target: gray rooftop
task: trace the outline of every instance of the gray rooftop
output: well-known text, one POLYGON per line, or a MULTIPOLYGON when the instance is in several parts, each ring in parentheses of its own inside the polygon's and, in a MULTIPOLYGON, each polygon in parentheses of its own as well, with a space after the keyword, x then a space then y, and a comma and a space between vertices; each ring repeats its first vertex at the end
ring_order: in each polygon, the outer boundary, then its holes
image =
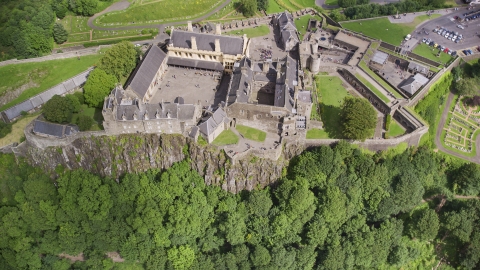
POLYGON ((189 67, 201 69, 220 71, 223 71, 224 69, 223 65, 221 63, 217 62, 201 60, 176 57, 172 57, 170 56, 167 61, 167 64, 170 65, 189 67))
POLYGON ((428 82, 428 79, 422 75, 420 74, 416 74, 416 75, 409 78, 405 81, 401 87, 401 89, 408 93, 409 95, 413 95, 414 94, 424 85, 428 82))
POLYGON ((191 37, 195 37, 198 50, 215 51, 215 39, 219 39, 220 43, 220 49, 223 53, 232 55, 243 54, 243 38, 239 37, 224 36, 205 33, 198 33, 190 32, 186 31, 174 30, 171 35, 171 39, 170 41, 174 47, 187 48, 191 48, 191 37))
POLYGON ((62 138, 66 136, 72 135, 78 132, 79 130, 77 126, 73 125, 64 125, 53 123, 51 123, 43 121, 36 119, 34 122, 34 126, 33 131, 34 133, 39 134, 53 136, 58 138, 62 138))
POLYGON ((134 92, 138 94, 139 98, 143 98, 148 90, 148 89, 165 58, 166 54, 156 45, 152 45, 142 61, 139 65, 135 70, 132 76, 126 84, 126 87, 131 87, 134 92))
POLYGON ((227 97, 227 104, 231 104, 235 102, 247 103, 249 99, 250 94, 253 80, 252 63, 250 59, 246 57, 237 62, 234 66, 232 77, 230 82, 229 91, 227 97))
POLYGON ((380 51, 376 51, 371 60, 372 61, 381 65, 385 64, 388 58, 388 54, 380 51))
POLYGON ((228 122, 228 119, 226 114, 223 110, 223 109, 219 107, 212 115, 210 118, 209 118, 204 122, 199 125, 200 132, 208 136, 216 130, 218 126, 222 125, 223 123, 228 122))
POLYGON ((192 104, 163 103, 162 103, 156 104, 143 104, 121 105, 117 105, 117 120, 123 120, 124 115, 126 120, 146 120, 169 119, 188 120, 193 118, 195 113, 195 106, 192 104))
POLYGON ((426 74, 427 74, 429 70, 430 69, 425 66, 413 61, 411 61, 410 63, 409 61, 408 69, 411 69, 418 72, 426 74))
POLYGON ((301 90, 298 92, 298 96, 297 99, 302 102, 307 103, 312 103, 311 92, 306 90, 301 90))

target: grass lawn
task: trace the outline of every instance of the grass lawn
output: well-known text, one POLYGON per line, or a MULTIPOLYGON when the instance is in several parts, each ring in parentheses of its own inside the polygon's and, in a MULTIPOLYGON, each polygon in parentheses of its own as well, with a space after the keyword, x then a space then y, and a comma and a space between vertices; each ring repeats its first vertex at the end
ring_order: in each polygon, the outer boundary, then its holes
POLYGON ((301 9, 295 5, 290 2, 292 1, 286 0, 275 0, 282 8, 283 9, 282 12, 286 10, 287 10, 291 12, 301 9))
POLYGON ((211 16, 206 19, 207 20, 217 20, 221 19, 231 13, 232 16, 235 16, 235 12, 234 11, 238 9, 238 14, 236 15, 242 15, 240 11, 240 0, 233 0, 226 6, 211 16))
POLYGON ((82 56, 79 60, 72 58, 39 62, 6 65, 0 68, 0 91, 0 95, 7 91, 11 91, 22 87, 27 88, 18 97, 0 108, 0 110, 4 110, 26 100, 31 97, 36 95, 56 85, 61 82, 78 74, 95 65, 102 55, 96 54, 94 55, 82 56))
POLYGON ((261 142, 265 141, 266 137, 266 133, 263 131, 253 128, 246 126, 240 125, 236 125, 236 130, 240 133, 247 139, 248 139, 261 142))
POLYGON ((237 144, 239 140, 238 136, 232 131, 230 130, 224 130, 212 143, 215 145, 220 146, 224 145, 237 144))
POLYGON ((347 91, 342 85, 341 79, 335 76, 317 76, 315 77, 318 95, 318 99, 321 105, 321 116, 324 126, 324 130, 328 135, 329 138, 342 138, 341 131, 341 122, 340 113, 341 109, 340 107, 345 97, 349 95, 347 91))
POLYGON ((414 48, 413 52, 419 55, 434 61, 443 63, 444 64, 448 62, 452 57, 446 53, 441 52, 439 57, 435 56, 438 54, 439 50, 435 48, 431 47, 424 43, 422 43, 414 48))
MULTIPOLYGON (((426 20, 429 19, 427 15, 420 15, 415 18, 413 22, 409 23, 400 24, 396 24, 390 23, 389 18, 380 18, 368 20, 364 20, 359 22, 348 22, 342 23, 342 26, 347 29, 357 32, 362 33, 370 37, 381 40, 394 45, 399 45, 406 35, 411 33, 417 25, 426 20)), ((440 14, 435 14, 430 17, 430 19, 436 18, 440 16, 440 14)))
POLYGON ((393 88, 387 83, 379 76, 369 68, 368 67, 364 61, 360 61, 360 62, 359 66, 367 73, 372 77, 374 78, 376 82, 377 82, 381 85, 387 90, 392 93, 395 97, 400 98, 405 98, 400 94, 393 88))
POLYGON ((268 6, 266 12, 268 14, 280 13, 285 11, 285 9, 280 6, 275 0, 269 0, 268 6))
POLYGON ((0 139, 0 147, 2 147, 10 144, 15 142, 19 143, 21 138, 24 136, 24 130, 27 125, 37 117, 40 113, 33 113, 35 114, 28 115, 18 120, 14 123, 12 125, 12 132, 8 134, 4 137, 0 139))
POLYGON ((390 101, 384 94, 363 77, 361 75, 357 74, 355 74, 356 77, 372 91, 381 99, 386 103, 389 103, 390 101))
POLYGON ((215 8, 222 1, 214 0, 184 0, 180 1, 176 0, 165 0, 144 4, 138 3, 131 6, 124 11, 112 12, 106 14, 95 20, 95 23, 100 25, 104 24, 119 23, 130 23, 135 22, 135 24, 150 24, 162 22, 173 21, 181 21, 189 19, 193 19, 202 15, 215 8))
POLYGON ((92 117, 94 120, 94 122, 92 126, 89 130, 94 131, 102 130, 104 129, 102 124, 103 120, 102 112, 100 108, 92 108, 85 104, 83 104, 79 113, 74 113, 72 119, 71 123, 76 124, 77 124, 77 120, 79 116, 80 115, 84 115, 92 117))
POLYGON ((320 20, 321 22, 322 18, 318 16, 314 16, 307 14, 309 15, 305 15, 298 18, 300 19, 295 19, 294 22, 297 29, 300 35, 300 39, 303 40, 303 36, 304 36, 307 30, 308 22, 310 18, 320 20))
POLYGON ((306 139, 329 139, 328 132, 327 134, 324 130, 320 129, 312 128, 314 129, 309 129, 306 134, 306 139))
POLYGON ((398 136, 402 135, 405 133, 405 129, 399 124, 395 121, 393 119, 390 124, 389 130, 387 133, 389 137, 390 138, 394 138, 398 136))
POLYGON ((229 31, 231 32, 226 32, 225 35, 238 35, 243 36, 243 34, 246 34, 248 38, 251 38, 263 36, 267 35, 269 32, 270 31, 268 26, 266 25, 262 25, 252 28, 248 28, 239 30, 229 31))

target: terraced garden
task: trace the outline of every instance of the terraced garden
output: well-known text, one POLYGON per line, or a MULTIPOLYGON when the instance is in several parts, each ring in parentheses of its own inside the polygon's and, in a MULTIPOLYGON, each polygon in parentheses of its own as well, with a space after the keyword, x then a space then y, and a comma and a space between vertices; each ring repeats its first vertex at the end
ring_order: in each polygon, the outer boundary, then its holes
POLYGON ((478 106, 470 107, 465 105, 462 99, 459 98, 449 113, 447 121, 443 129, 441 140, 444 147, 451 150, 470 157, 476 155, 476 151, 475 140, 480 130, 480 111, 478 106))

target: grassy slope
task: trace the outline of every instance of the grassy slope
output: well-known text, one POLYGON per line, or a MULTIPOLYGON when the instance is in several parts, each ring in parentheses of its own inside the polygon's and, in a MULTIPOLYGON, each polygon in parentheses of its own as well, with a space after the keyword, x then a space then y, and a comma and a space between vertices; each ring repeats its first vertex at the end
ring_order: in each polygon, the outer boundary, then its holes
POLYGON ((341 103, 346 96, 349 95, 346 89, 342 86, 342 82, 339 77, 331 76, 316 76, 316 82, 319 95, 318 99, 321 104, 322 108, 322 115, 321 115, 324 125, 324 129, 327 134, 329 138, 341 138, 341 132, 340 107, 341 103))
POLYGON ((306 134, 306 139, 328 139, 329 137, 327 133, 323 130, 321 129, 317 129, 313 128, 313 129, 308 130, 306 134))
POLYGON ((0 67, 0 90, 0 94, 10 90, 16 89, 25 85, 31 85, 26 90, 21 93, 19 97, 0 108, 1 111, 24 101, 31 97, 44 91, 60 83, 65 80, 74 76, 84 71, 95 64, 101 57, 100 53, 95 55, 83 56, 78 61, 77 58, 72 58, 33 63, 15 64, 0 67))
POLYGON ((294 22, 297 29, 300 34, 300 39, 303 39, 304 34, 305 35, 307 28, 309 19, 311 18, 316 19, 321 21, 321 19, 319 16, 305 15, 306 16, 301 16, 300 19, 295 19, 294 22))
POLYGON ((399 124, 395 121, 393 120, 390 124, 389 130, 387 133, 390 138, 393 138, 404 134, 405 133, 405 129, 399 124))
POLYGON ((422 43, 414 48, 413 52, 426 58, 430 59, 434 61, 440 62, 444 64, 448 62, 452 57, 446 53, 441 52, 439 57, 435 56, 437 55, 439 50, 435 48, 431 47, 424 43, 422 43))
POLYGON ((268 26, 264 25, 260 25, 260 26, 253 28, 248 28, 239 30, 229 31, 231 32, 226 32, 225 35, 238 35, 243 36, 243 34, 246 34, 248 38, 260 37, 261 36, 267 35, 270 31, 268 26))
POLYGON ((285 9, 280 6, 275 0, 269 0, 269 4, 267 10, 266 9, 267 14, 279 13, 285 11, 285 9))
POLYGON ((174 0, 165 0, 143 5, 137 4, 130 7, 124 12, 115 13, 104 16, 99 19, 101 23, 125 23, 129 22, 146 23, 149 21, 154 20, 162 19, 166 21, 178 19, 179 20, 185 20, 185 16, 191 16, 191 19, 207 12, 213 8, 211 7, 219 1, 215 0, 184 0, 180 1, 174 0))
MULTIPOLYGON (((420 15, 415 18, 413 22, 409 23, 401 24, 396 24, 390 23, 389 18, 380 18, 355 22, 350 22, 342 23, 342 26, 347 29, 362 33, 370 37, 381 40, 394 45, 399 45, 406 35, 412 32, 418 24, 428 19, 427 15, 420 15)), ((431 16, 432 19, 440 16, 440 14, 435 14, 431 16)))
POLYGON ((24 136, 24 130, 27 125, 39 115, 39 113, 34 113, 36 114, 29 115, 18 120, 12 125, 12 130, 9 134, 2 138, 0 138, 0 147, 8 145, 15 142, 19 143, 21 138, 24 136))
POLYGON ((246 126, 240 125, 236 125, 236 127, 237 131, 243 135, 246 139, 248 139, 261 142, 265 141, 266 135, 266 133, 260 130, 246 126))
POLYGON ((230 130, 224 130, 212 143, 215 145, 219 146, 233 144, 237 144, 239 140, 238 136, 232 131, 230 130))

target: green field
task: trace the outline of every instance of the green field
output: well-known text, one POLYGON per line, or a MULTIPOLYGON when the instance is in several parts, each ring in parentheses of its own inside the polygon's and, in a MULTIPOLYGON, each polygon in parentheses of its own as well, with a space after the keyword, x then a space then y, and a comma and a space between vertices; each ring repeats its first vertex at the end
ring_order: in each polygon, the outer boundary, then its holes
POLYGON ((71 123, 76 124, 77 124, 77 120, 80 115, 85 115, 93 118, 94 119, 94 123, 93 124, 89 130, 94 131, 103 130, 103 126, 102 124, 103 120, 102 111, 100 108, 96 108, 88 107, 88 105, 84 104, 83 104, 79 113, 74 113, 72 119, 71 123))
POLYGON ((171 21, 180 21, 193 19, 207 13, 221 3, 221 1, 215 0, 184 0, 180 1, 174 0, 165 0, 144 4, 134 4, 124 11, 111 12, 103 15, 94 21, 97 25, 117 23, 124 24, 122 23, 149 24, 171 21))
POLYGON ((364 84, 381 99, 386 103, 389 103, 390 101, 384 94, 363 77, 361 75, 357 74, 355 74, 356 78, 358 79, 364 84))
POLYGON ((306 139, 329 139, 329 137, 327 133, 322 129, 318 129, 314 128, 313 129, 309 129, 306 134, 306 139))
POLYGON ((280 6, 275 0, 269 0, 269 3, 266 12, 268 14, 280 13, 286 10, 280 6))
POLYGON ((338 5, 338 0, 326 0, 325 3, 326 5, 330 5, 330 6, 334 5, 338 5))
POLYGON ((318 16, 306 15, 304 16, 302 16, 297 19, 294 20, 295 25, 300 35, 300 39, 303 40, 303 36, 304 36, 307 30, 308 22, 310 18, 320 20, 321 22, 322 18, 318 16))
POLYGON ((217 20, 221 19, 231 13, 232 13, 231 16, 235 16, 235 12, 233 11, 237 10, 237 15, 242 15, 240 11, 240 0, 232 0, 230 3, 211 16, 206 19, 208 21, 217 20), (238 7, 238 11, 237 9, 238 7))
POLYGON ((267 35, 270 31, 268 26, 266 25, 261 25, 253 28, 249 28, 231 31, 230 32, 226 32, 225 35, 238 35, 243 36, 245 33, 249 39, 250 38, 251 38, 263 36, 267 35))
POLYGON ((79 61, 75 58, 69 58, 65 59, 31 63, 15 64, 0 67, 0 91, 0 95, 7 91, 11 91, 22 87, 26 89, 14 100, 1 107, 0 110, 4 110, 8 108, 24 101, 31 97, 36 95, 56 85, 61 82, 78 74, 84 71, 95 64, 100 59, 101 55, 96 53, 96 55, 82 56, 79 61))
MULTIPOLYGON (((359 22, 348 22, 342 23, 342 26, 347 29, 357 32, 362 33, 367 36, 384 41, 391 44, 395 45, 399 45, 406 35, 411 33, 415 28, 419 24, 424 21, 428 19, 428 15, 420 15, 415 18, 413 22, 409 23, 401 24, 394 24, 390 22, 388 18, 380 18, 368 20, 364 20, 359 22)), ((440 16, 440 14, 435 14, 431 16, 431 19, 436 18, 440 16)))
POLYGON ((399 124, 396 121, 392 119, 392 121, 390 124, 389 130, 387 133, 387 134, 389 138, 393 138, 404 134, 405 133, 405 129, 399 124))
POLYGON ((215 145, 220 146, 224 145, 237 144, 239 140, 238 136, 232 131, 230 130, 224 130, 220 135, 216 137, 212 143, 215 145))
POLYGON ((449 54, 441 52, 439 57, 437 57, 439 50, 435 48, 431 47, 424 43, 421 43, 421 44, 415 47, 413 51, 413 53, 415 53, 431 60, 445 64, 453 58, 449 55, 449 54))
POLYGON ((350 95, 347 91, 342 85, 341 79, 335 76, 317 76, 315 77, 318 95, 318 99, 321 104, 321 116, 324 126, 324 130, 328 135, 329 138, 342 138, 341 131, 341 119, 340 114, 341 108, 340 108, 343 101, 346 96, 350 95))
POLYGON ((265 141, 266 137, 266 133, 263 131, 253 128, 246 126, 240 125, 236 125, 236 130, 247 139, 261 142, 265 141))

